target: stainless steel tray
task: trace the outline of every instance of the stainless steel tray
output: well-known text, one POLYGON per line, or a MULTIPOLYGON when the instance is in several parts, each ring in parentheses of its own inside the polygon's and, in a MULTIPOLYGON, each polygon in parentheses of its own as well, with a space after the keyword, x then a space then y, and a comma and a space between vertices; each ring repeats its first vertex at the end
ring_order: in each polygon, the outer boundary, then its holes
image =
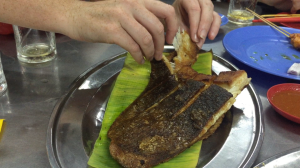
POLYGON ((254 167, 255 168, 299 168, 300 166, 300 147, 292 149, 291 149, 279 154, 267 159, 254 167))
MULTIPOLYGON (((46 146, 50 163, 52 167, 63 168, 88 167, 87 162, 93 148, 93 144, 98 137, 99 132, 101 128, 101 123, 104 116, 106 105, 115 81, 124 63, 126 52, 114 57, 107 61, 94 66, 78 77, 71 86, 70 91, 58 101, 52 113, 47 132, 47 141, 46 146)), ((209 168, 224 167, 236 168, 250 167, 256 158, 263 140, 263 127, 260 102, 251 84, 238 96, 234 105, 227 114, 222 124, 213 135, 203 142, 197 167, 205 167, 209 168)), ((222 71, 238 70, 237 68, 222 58, 215 55, 213 61, 213 71, 217 74, 222 71)), ((166 52, 173 50, 173 47, 165 47, 166 52)))

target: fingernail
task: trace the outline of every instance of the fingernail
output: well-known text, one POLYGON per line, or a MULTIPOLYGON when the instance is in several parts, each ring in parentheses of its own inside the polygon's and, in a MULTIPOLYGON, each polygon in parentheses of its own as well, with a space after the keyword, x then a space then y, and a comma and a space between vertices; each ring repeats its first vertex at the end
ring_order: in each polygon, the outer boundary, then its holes
POLYGON ((194 37, 194 39, 196 43, 200 41, 199 40, 197 34, 195 34, 194 37))
POLYGON ((201 39, 205 39, 207 35, 207 32, 204 30, 202 30, 200 34, 201 39))
MULTIPOLYGON (((162 59, 162 55, 164 54, 156 54, 154 58, 156 59, 154 60, 160 61, 162 59)), ((161 52, 160 51, 160 53, 161 53, 161 52)))
POLYGON ((161 60, 163 55, 162 53, 158 58, 158 60, 161 60))
POLYGON ((201 45, 200 42, 195 44, 197 45, 199 49, 201 49, 201 45))
POLYGON ((144 64, 145 62, 144 58, 143 60, 142 58, 141 64, 144 64))
POLYGON ((199 49, 203 48, 202 47, 204 42, 203 41, 205 40, 199 40, 201 41, 195 44, 198 46, 199 49))
POLYGON ((215 33, 211 32, 213 33, 210 33, 210 37, 214 37, 210 40, 213 40, 215 37, 216 36, 215 33))

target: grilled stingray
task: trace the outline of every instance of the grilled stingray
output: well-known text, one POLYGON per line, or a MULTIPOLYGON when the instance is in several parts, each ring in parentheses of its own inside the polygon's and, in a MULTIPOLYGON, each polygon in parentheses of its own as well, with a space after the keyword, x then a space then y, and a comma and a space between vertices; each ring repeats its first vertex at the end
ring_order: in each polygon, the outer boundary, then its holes
POLYGON ((224 115, 234 103, 235 98, 250 81, 245 71, 237 71, 221 72, 218 76, 199 74, 190 67, 197 61, 197 47, 190 39, 186 32, 178 32, 174 44, 176 52, 168 57, 163 57, 163 61, 151 61, 151 71, 149 84, 144 91, 130 106, 125 109, 115 121, 108 132, 108 136, 111 140, 110 147, 110 152, 113 158, 117 160, 123 167, 138 167, 145 168, 154 166, 160 163, 165 162, 176 156, 192 145, 196 142, 205 138, 212 134, 220 124, 224 115))

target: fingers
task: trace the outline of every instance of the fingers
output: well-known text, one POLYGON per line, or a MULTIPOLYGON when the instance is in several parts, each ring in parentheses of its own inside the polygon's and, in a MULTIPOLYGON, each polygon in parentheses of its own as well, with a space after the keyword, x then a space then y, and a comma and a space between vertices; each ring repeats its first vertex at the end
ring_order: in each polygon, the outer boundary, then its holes
POLYGON ((199 48, 201 48, 204 43, 207 36, 211 40, 215 38, 219 30, 221 22, 221 19, 219 15, 215 12, 214 13, 214 8, 213 3, 209 0, 176 0, 173 5, 175 7, 177 14, 182 20, 181 19, 181 24, 185 24, 185 26, 189 27, 189 32, 192 40, 196 43, 199 48), (188 22, 184 21, 188 19, 188 22))
MULTIPOLYGON (((122 28, 126 31, 129 37, 127 37, 127 38, 131 37, 136 43, 136 45, 138 45, 141 52, 130 53, 134 56, 137 57, 143 57, 143 54, 147 60, 152 60, 154 55, 155 55, 155 49, 159 47, 158 43, 159 44, 163 42, 160 41, 164 41, 163 35, 161 36, 156 36, 153 40, 152 36, 145 27, 136 20, 131 16, 125 16, 127 15, 123 16, 123 20, 126 20, 126 22, 121 22, 121 24, 122 28), (155 47, 155 41, 157 46, 155 47)), ((154 35, 158 34, 155 31, 157 30, 151 30, 154 35)), ((147 17, 151 18, 151 15, 147 17)), ((137 49, 139 49, 136 47, 132 47, 137 49)), ((147 23, 145 24, 150 24, 148 23, 147 23)), ((162 43, 162 47, 163 47, 163 45, 162 43)), ((134 49, 133 49, 131 50, 136 50, 134 49)))
MULTIPOLYGON (((152 53, 151 57, 149 54, 147 57, 148 61, 153 59, 153 57, 158 60, 160 60, 161 59, 164 46, 165 39, 164 36, 164 29, 163 25, 155 15, 149 11, 148 7, 145 8, 142 8, 135 10, 133 14, 138 23, 145 28, 148 32, 146 32, 150 35, 146 37, 144 41, 146 42, 151 41, 153 44, 153 48, 151 48, 152 53)), ((145 36, 145 34, 141 32, 132 32, 135 33, 138 38, 145 36)), ((138 43, 141 47, 144 50, 142 51, 147 50, 147 47, 145 43, 138 43)))
POLYGON ((185 0, 180 2, 182 3, 180 5, 184 8, 188 15, 190 30, 190 35, 192 40, 197 43, 199 42, 199 36, 197 34, 198 29, 200 21, 200 17, 201 11, 199 2, 194 0, 185 0))
MULTIPOLYGON (((144 57, 148 60, 157 59, 161 59, 165 41, 164 34, 164 25, 159 21, 158 17, 164 18, 168 23, 172 36, 175 36, 177 21, 174 13, 174 9, 168 5, 158 1, 138 0, 117 0, 113 1, 102 1, 91 3, 85 3, 83 10, 72 10, 72 12, 69 16, 73 28, 68 35, 75 39, 92 42, 100 42, 116 44, 128 51, 138 63, 144 63, 144 57), (156 10, 154 6, 158 6, 156 10), (147 4, 152 2, 154 4, 147 4)), ((80 1, 82 6, 83 2, 80 1)))
POLYGON ((134 59, 134 60, 140 64, 144 64, 145 61, 140 46, 127 32, 122 29, 120 29, 116 35, 116 33, 112 35, 111 39, 119 39, 115 41, 112 41, 112 43, 114 43, 125 49, 125 50, 129 52, 134 59))
POLYGON ((134 10, 131 11, 133 15, 133 19, 123 19, 126 21, 121 23, 122 26, 125 30, 137 43, 140 47, 145 56, 148 60, 152 60, 154 56, 156 60, 161 60, 164 47, 165 40, 164 33, 164 28, 163 24, 159 21, 158 17, 165 19, 169 29, 167 33, 169 42, 173 40, 177 30, 177 22, 174 9, 169 5, 166 4, 159 1, 142 1, 145 3, 140 5, 135 5, 134 10))
POLYGON ((221 22, 222 21, 220 16, 217 12, 213 12, 213 21, 210 28, 209 32, 208 37, 210 40, 213 40, 216 36, 217 35, 220 28, 221 22))
MULTIPOLYGON (((145 5, 147 9, 151 12, 157 17, 165 20, 167 29, 166 32, 166 41, 171 44, 172 43, 178 29, 178 24, 174 8, 172 6, 159 1, 145 1, 145 5)), ((158 39, 162 39, 160 38, 165 36, 164 35, 164 27, 162 23, 158 20, 156 19, 154 24, 154 19, 153 22, 147 18, 141 18, 143 19, 139 21, 149 28, 149 30, 155 29, 157 30, 154 30, 154 40, 156 52, 154 57, 158 60, 160 60, 162 55, 164 44, 165 43, 164 38, 163 39, 163 41, 159 40, 155 40, 158 39), (148 26, 147 22, 152 24, 148 26), (156 36, 160 36, 160 37, 156 37, 156 36)))
MULTIPOLYGON (((211 40, 213 40, 216 36, 218 33, 220 27, 221 21, 221 17, 217 14, 219 13, 213 12, 212 23, 209 25, 207 26, 209 27, 208 30, 208 38, 211 40)), ((201 48, 202 48, 203 45, 206 39, 206 35, 205 38, 200 38, 199 42, 197 44, 198 47, 201 48)))
POLYGON ((201 9, 201 16, 199 26, 197 33, 197 34, 201 39, 199 43, 197 43, 197 44, 199 48, 202 47, 213 21, 213 13, 214 7, 211 1, 205 0, 199 0, 199 2, 201 9))

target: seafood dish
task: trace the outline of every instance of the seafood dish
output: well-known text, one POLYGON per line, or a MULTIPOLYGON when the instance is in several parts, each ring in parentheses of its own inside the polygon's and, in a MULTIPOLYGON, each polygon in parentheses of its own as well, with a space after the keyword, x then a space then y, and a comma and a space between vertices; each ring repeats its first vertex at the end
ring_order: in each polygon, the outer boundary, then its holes
POLYGON ((173 158, 184 151, 198 141, 205 139, 212 135, 221 123, 225 114, 231 107, 234 103, 237 96, 249 83, 251 79, 247 77, 247 73, 243 70, 222 72, 217 75, 207 75, 201 74, 192 69, 192 66, 197 60, 198 47, 191 40, 187 32, 179 30, 173 42, 176 52, 164 57, 161 61, 151 60, 151 70, 149 83, 140 96, 130 105, 126 108, 114 122, 110 128, 107 135, 111 141, 109 147, 110 155, 124 167, 133 167, 146 168, 154 166, 167 161, 173 158))
POLYGON ((290 35, 291 43, 292 44, 294 48, 299 49, 300 49, 300 33, 294 33, 290 35))

